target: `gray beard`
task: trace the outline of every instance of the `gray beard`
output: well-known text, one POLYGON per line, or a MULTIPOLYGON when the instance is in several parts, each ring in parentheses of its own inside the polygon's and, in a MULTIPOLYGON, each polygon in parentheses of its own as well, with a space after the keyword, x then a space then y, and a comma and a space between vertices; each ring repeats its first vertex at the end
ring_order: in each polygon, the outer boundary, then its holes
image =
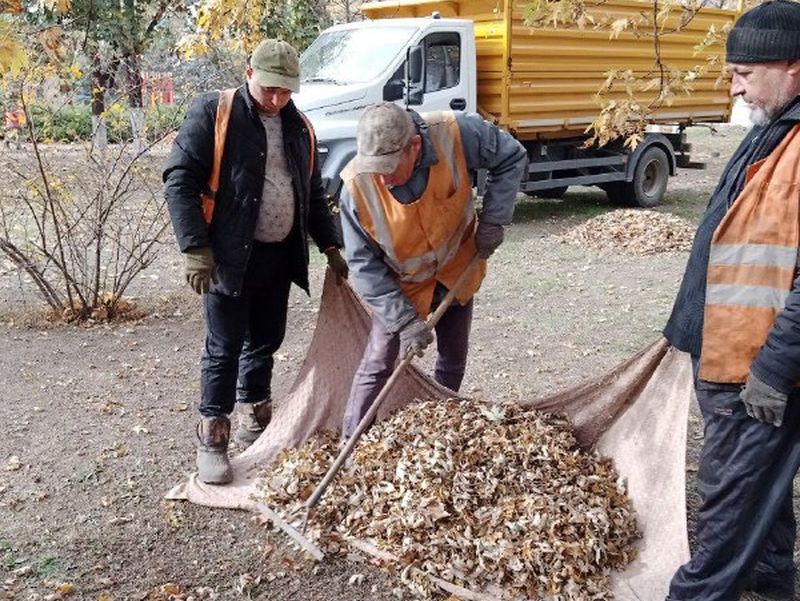
POLYGON ((765 126, 772 120, 772 116, 762 107, 748 107, 750 112, 749 115, 750 121, 756 126, 765 126))

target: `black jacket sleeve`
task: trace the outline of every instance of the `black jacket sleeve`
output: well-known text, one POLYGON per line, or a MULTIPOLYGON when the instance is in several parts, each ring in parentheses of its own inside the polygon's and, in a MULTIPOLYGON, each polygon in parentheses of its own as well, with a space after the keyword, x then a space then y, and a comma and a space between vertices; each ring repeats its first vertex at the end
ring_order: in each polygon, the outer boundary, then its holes
POLYGON ((214 126, 218 96, 215 92, 195 99, 176 137, 164 168, 163 179, 165 185, 164 192, 174 230, 181 252, 193 247, 210 246, 208 227, 202 215, 200 193, 206 190, 212 167, 214 143, 214 126))

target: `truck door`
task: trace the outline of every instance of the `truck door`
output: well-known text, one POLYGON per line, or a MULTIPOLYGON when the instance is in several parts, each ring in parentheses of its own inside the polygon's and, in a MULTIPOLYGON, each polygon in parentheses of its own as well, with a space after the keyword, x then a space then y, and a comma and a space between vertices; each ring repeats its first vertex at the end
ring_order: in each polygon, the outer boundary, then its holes
MULTIPOLYGON (((462 33, 455 31, 437 31, 428 33, 418 44, 423 48, 424 93, 422 105, 411 107, 420 112, 426 112, 446 110, 474 110, 469 101, 469 78, 465 62, 466 58, 463 51, 462 33)), ((405 60, 397 68, 384 92, 384 99, 402 102, 399 84, 403 81, 405 74, 405 60)))
POLYGON ((426 35, 422 42, 424 49, 424 77, 425 83, 423 104, 419 109, 424 112, 444 110, 463 110, 467 108, 467 94, 466 85, 462 76, 462 50, 461 35, 457 32, 433 32, 426 35))

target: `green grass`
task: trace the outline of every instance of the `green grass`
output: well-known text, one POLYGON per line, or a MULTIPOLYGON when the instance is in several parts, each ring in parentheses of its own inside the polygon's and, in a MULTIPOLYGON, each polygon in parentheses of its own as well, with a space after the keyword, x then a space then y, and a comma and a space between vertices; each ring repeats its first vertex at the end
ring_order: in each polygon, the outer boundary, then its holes
POLYGON ((72 475, 70 479, 72 482, 81 486, 82 490, 87 490, 96 487, 100 482, 100 476, 104 469, 99 465, 93 465, 77 472, 72 475))
POLYGON ((693 222, 698 222, 707 204, 709 198, 709 194, 702 192, 698 192, 682 189, 671 193, 668 191, 661 205, 655 209, 661 212, 669 213, 693 222))
POLYGON ((604 192, 598 189, 594 190, 577 189, 568 191, 562 199, 552 200, 533 198, 526 198, 517 202, 514 217, 514 222, 521 223, 550 218, 561 218, 571 216, 590 218, 608 212, 617 208, 609 203, 604 192))
POLYGON ((11 570, 16 565, 17 559, 16 551, 14 549, 10 541, 0 540, 0 550, 3 554, 2 563, 3 567, 7 570, 11 570))
POLYGON ((44 579, 50 578, 63 571, 63 560, 56 556, 45 556, 36 563, 35 569, 38 576, 44 579))

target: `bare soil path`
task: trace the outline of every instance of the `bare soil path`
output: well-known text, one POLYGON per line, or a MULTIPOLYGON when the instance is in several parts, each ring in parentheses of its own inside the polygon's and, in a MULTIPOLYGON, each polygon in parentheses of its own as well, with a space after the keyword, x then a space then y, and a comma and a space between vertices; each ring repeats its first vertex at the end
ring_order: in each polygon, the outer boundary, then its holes
MULTIPOLYGON (((203 332, 198 299, 180 284, 180 255, 170 242, 131 292, 150 313, 140 321, 88 327, 31 325, 31 313, 40 305, 12 271, 0 269, 0 425, 0 598, 30 601, 61 598, 110 601, 155 599, 384 600, 403 594, 395 580, 367 564, 337 561, 314 567, 304 562, 278 537, 271 537, 246 514, 164 501, 163 494, 193 468, 199 355, 203 332), (365 576, 357 583, 349 583, 355 573, 365 576)), ((612 208, 598 190, 581 189, 568 192, 563 201, 522 201, 504 246, 490 262, 489 275, 477 299, 470 364, 463 391, 487 399, 531 398, 604 371, 656 339, 667 318, 686 260, 686 252, 639 257, 569 246, 555 241, 553 236, 612 208)), ((725 161, 743 134, 741 130, 727 128, 715 136, 700 127, 692 132, 697 158, 711 162, 708 171, 685 171, 672 179, 664 210, 696 221, 725 161)), ((287 339, 277 358, 274 385, 277 399, 287 390, 302 359, 315 322, 324 264, 317 256, 312 264, 312 297, 293 290, 287 339)), ((702 436, 699 419, 692 415, 689 439, 690 478, 702 436)), ((690 506, 698 501, 690 482, 690 506)))

